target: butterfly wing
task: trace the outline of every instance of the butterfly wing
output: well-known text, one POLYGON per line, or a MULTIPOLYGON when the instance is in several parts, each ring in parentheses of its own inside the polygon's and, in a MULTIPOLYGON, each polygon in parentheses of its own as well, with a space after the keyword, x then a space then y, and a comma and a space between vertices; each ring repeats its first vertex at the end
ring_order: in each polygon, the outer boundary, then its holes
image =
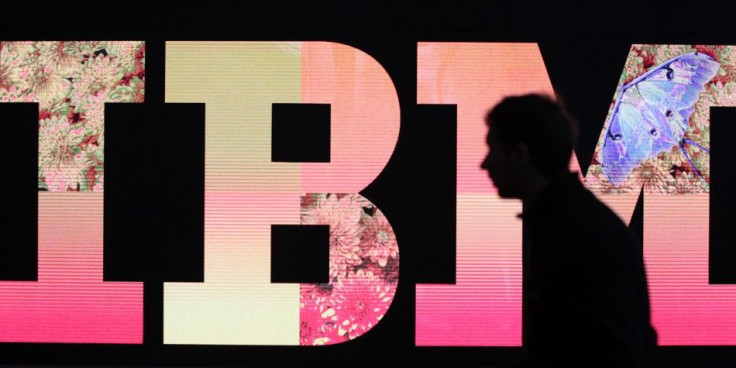
POLYGON ((614 185, 618 186, 624 182, 633 168, 639 164, 644 153, 651 151, 652 141, 638 132, 651 125, 651 112, 643 106, 643 100, 635 89, 627 89, 622 91, 614 108, 615 112, 612 117, 603 146, 602 155, 602 168, 604 173, 614 185))
POLYGON ((690 116, 705 84, 715 76, 720 64, 709 56, 701 53, 688 53, 669 60, 657 66, 638 78, 620 88, 619 98, 616 102, 603 144, 601 165, 603 172, 612 184, 617 187, 624 183, 632 171, 643 161, 669 150, 682 140, 687 129, 690 116))

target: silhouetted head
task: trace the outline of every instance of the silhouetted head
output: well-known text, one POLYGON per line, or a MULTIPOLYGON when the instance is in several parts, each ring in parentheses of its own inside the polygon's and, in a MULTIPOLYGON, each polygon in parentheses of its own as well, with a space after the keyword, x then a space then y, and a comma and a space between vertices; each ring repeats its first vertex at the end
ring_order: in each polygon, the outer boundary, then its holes
POLYGON ((552 177, 568 171, 569 163, 577 132, 574 122, 559 103, 546 96, 535 94, 507 97, 489 111, 485 119, 489 129, 486 141, 489 147, 489 153, 481 165, 489 174, 501 197, 525 199, 534 194, 552 177))

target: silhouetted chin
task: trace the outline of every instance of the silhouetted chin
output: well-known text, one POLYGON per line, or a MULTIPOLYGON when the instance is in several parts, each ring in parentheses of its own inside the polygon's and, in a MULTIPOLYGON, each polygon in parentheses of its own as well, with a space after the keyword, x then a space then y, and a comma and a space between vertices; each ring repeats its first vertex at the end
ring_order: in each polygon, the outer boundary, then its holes
POLYGON ((496 187, 499 197, 506 199, 520 198, 520 196, 511 188, 507 188, 496 186, 494 182, 494 186, 496 187))

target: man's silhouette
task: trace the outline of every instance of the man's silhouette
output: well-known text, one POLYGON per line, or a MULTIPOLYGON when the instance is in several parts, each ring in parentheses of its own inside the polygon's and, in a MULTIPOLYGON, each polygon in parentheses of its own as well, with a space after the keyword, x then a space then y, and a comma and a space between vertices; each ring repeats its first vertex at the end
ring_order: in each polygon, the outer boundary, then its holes
POLYGON ((656 334, 650 324, 649 300, 641 247, 620 219, 581 184, 576 174, 569 172, 568 168, 576 133, 576 126, 560 105, 549 98, 539 95, 507 97, 487 114, 489 154, 481 165, 488 173, 502 198, 520 198, 523 204, 524 258, 523 314, 523 343, 527 356, 527 365, 533 367, 650 367, 654 365, 653 355, 656 344, 656 334))

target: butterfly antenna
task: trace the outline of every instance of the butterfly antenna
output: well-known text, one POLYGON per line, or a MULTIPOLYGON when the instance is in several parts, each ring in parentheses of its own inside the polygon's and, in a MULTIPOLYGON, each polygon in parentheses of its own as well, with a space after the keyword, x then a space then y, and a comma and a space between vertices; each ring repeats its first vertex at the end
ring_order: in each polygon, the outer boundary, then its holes
POLYGON ((682 140, 684 144, 685 143, 696 146, 697 147, 701 150, 709 154, 710 154, 710 150, 691 140, 687 138, 683 138, 682 140))
POLYGON ((707 181, 702 175, 695 165, 693 163, 684 147, 685 143, 692 144, 705 151, 709 154, 709 150, 694 142, 692 140, 683 138, 680 142, 678 146, 692 168, 695 173, 702 179, 707 182, 707 181))

